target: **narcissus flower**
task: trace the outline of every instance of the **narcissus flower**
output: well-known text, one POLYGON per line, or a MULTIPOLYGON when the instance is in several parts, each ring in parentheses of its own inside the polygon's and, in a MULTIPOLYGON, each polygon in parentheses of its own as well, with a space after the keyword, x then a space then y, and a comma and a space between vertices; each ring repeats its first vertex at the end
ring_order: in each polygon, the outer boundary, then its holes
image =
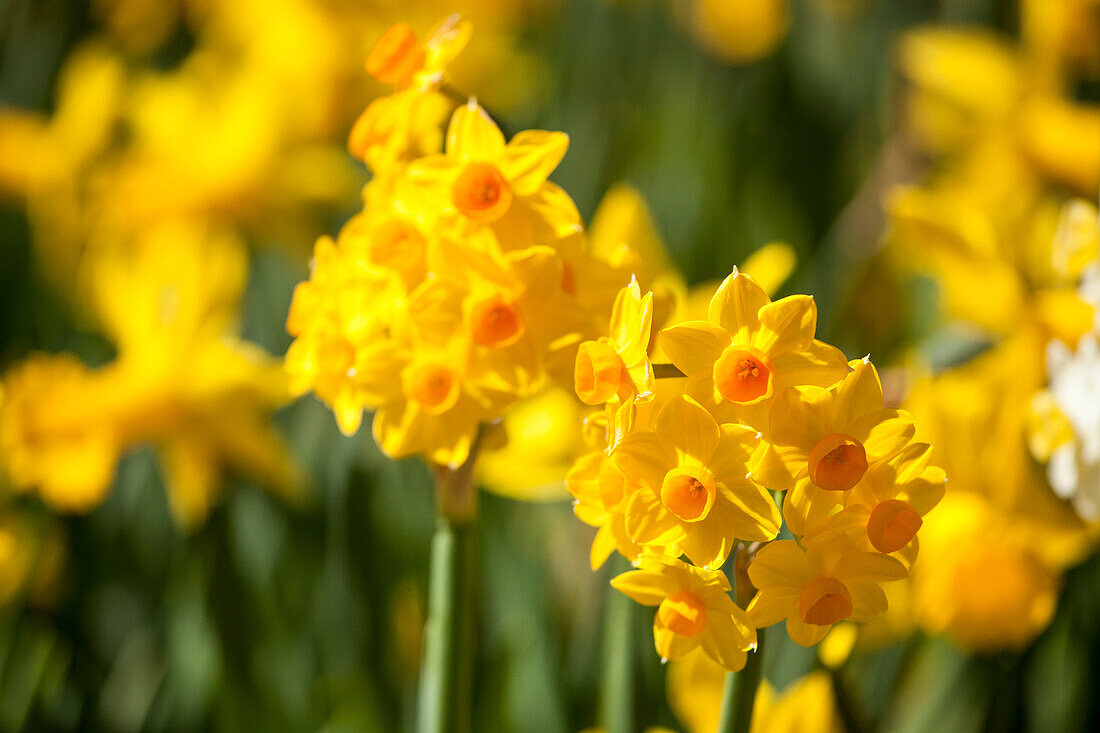
POLYGON ((803 385, 827 387, 843 377, 849 371, 846 360, 840 351, 814 338, 817 314, 813 299, 803 295, 792 296, 773 302, 753 278, 735 269, 718 289, 710 303, 707 321, 690 321, 664 329, 660 335, 661 347, 675 366, 689 377, 685 392, 707 407, 722 422, 741 420, 767 433, 768 407, 776 394, 789 387, 803 385))
POLYGON ((758 628, 769 626, 785 618, 787 631, 791 639, 804 646, 811 646, 819 642, 833 624, 844 620, 863 621, 887 609, 887 600, 879 582, 906 578, 907 570, 897 559, 879 553, 859 551, 853 543, 840 541, 809 546, 805 551, 794 541, 780 540, 766 545, 759 550, 748 570, 749 577, 758 591, 747 609, 748 616, 758 628))
POLYGON ((568 149, 568 137, 564 133, 535 130, 520 132, 507 145, 499 128, 476 102, 472 101, 456 110, 448 127, 445 154, 427 157, 412 163, 408 173, 411 181, 425 198, 445 212, 454 212, 470 223, 485 224, 499 220, 509 212, 515 198, 536 196, 568 149))
POLYGON ((443 82, 447 65, 466 47, 473 27, 456 14, 449 17, 433 30, 423 44, 419 42, 411 26, 404 22, 396 23, 388 29, 372 48, 366 60, 366 70, 380 82, 393 85, 399 89, 412 86, 420 90, 434 89, 443 82))
POLYGON ((675 560, 645 554, 638 562, 638 569, 620 575, 611 581, 613 587, 644 605, 658 607, 654 622, 654 639, 657 652, 663 659, 676 660, 700 646, 709 657, 729 671, 737 671, 745 666, 747 651, 756 648, 756 632, 746 615, 729 597, 731 586, 723 573, 694 567, 675 560))
POLYGON ((581 343, 575 360, 574 383, 576 393, 585 404, 594 405, 602 404, 614 399, 637 395, 648 399, 653 387, 653 373, 647 354, 650 340, 653 294, 648 292, 643 298, 637 280, 632 280, 629 286, 620 291, 614 303, 608 337, 581 343))
POLYGON ((784 516, 792 532, 801 536, 806 527, 821 519, 843 503, 844 493, 858 484, 871 464, 894 456, 910 442, 915 431, 912 419, 905 411, 886 408, 877 372, 868 359, 851 361, 852 372, 830 390, 814 387, 790 388, 779 395, 770 407, 771 441, 760 452, 753 473, 755 479, 771 489, 787 491, 784 502, 784 516))
POLYGON ((643 486, 632 495, 626 509, 626 528, 633 540, 644 545, 678 544, 695 564, 717 569, 725 562, 736 540, 765 541, 776 537, 783 519, 769 492, 749 478, 749 460, 759 441, 759 433, 740 424, 719 425, 702 406, 687 397, 675 397, 659 410, 653 430, 629 432, 612 454, 616 464, 627 478, 643 486))

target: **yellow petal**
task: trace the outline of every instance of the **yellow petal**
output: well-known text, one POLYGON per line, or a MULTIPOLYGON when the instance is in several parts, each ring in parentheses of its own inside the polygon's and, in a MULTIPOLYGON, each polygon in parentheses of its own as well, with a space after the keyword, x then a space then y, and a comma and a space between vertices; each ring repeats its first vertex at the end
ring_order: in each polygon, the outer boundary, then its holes
POLYGON ((911 415, 903 410, 887 409, 874 412, 852 425, 851 434, 863 443, 869 463, 893 456, 902 450, 915 436, 915 427, 911 415))
POLYGON ((844 354, 834 347, 821 341, 814 340, 793 350, 782 351, 771 356, 775 371, 775 390, 779 391, 788 387, 809 385, 828 388, 843 378, 850 370, 844 354))
POLYGON ((753 338, 752 345, 764 352, 769 352, 777 344, 791 341, 798 342, 812 341, 816 330, 817 312, 816 304, 812 297, 805 295, 792 295, 761 307, 758 314, 761 328, 753 338))
POLYGON ((501 171, 510 182, 516 194, 522 196, 528 196, 536 192, 562 160, 569 146, 569 139, 566 133, 537 130, 528 130, 516 134, 504 149, 501 165, 501 171))
POLYGON ((884 405, 883 393, 877 371, 868 358, 851 361, 852 371, 836 390, 836 402, 838 413, 856 418, 865 414, 881 410, 884 405))
POLYGON ((607 524, 600 526, 593 540, 590 552, 590 566, 593 571, 598 570, 606 561, 614 551, 616 547, 615 539, 611 530, 610 525, 607 524))
POLYGON ((632 540, 638 544, 667 546, 682 543, 687 536, 682 524, 663 505, 655 493, 648 489, 641 489, 633 494, 628 502, 625 517, 625 529, 632 540))
POLYGON ((760 434, 752 428, 739 424, 725 424, 720 426, 721 434, 719 443, 713 456, 707 466, 719 482, 737 485, 745 481, 750 472, 750 465, 755 451, 760 443, 760 434))
MULTIPOLYGON (((730 672, 737 672, 743 668, 747 660, 747 655, 745 649, 747 645, 742 635, 730 616, 714 613, 708 611, 706 627, 702 634, 702 646, 707 655, 730 672)), ((755 631, 749 643, 755 643, 755 631)))
POLYGON ((841 561, 836 570, 837 576, 847 584, 847 580, 857 581, 861 580, 880 581, 900 580, 907 576, 907 572, 903 564, 891 556, 878 553, 862 552, 846 556, 841 561))
POLYGON ((657 417, 656 433, 682 452, 697 459, 706 465, 714 454, 721 437, 721 431, 716 421, 701 405, 687 397, 675 397, 660 410, 657 417))
POLYGON ((652 606, 659 605, 666 597, 682 590, 677 578, 669 573, 658 570, 632 570, 617 576, 611 580, 611 586, 643 605, 652 606))
POLYGON ((720 325, 732 335, 735 341, 740 339, 739 333, 743 328, 750 332, 755 331, 759 322, 758 313, 760 309, 771 301, 763 290, 750 276, 738 272, 735 268, 733 273, 725 279, 711 301, 708 314, 709 320, 720 325))
POLYGON ((812 647, 821 641, 832 626, 808 624, 802 621, 797 614, 788 615, 786 626, 788 634, 793 641, 805 647, 812 647))
POLYGON ((747 616, 751 623, 758 628, 763 628, 776 623, 792 614, 796 614, 798 610, 799 591, 776 587, 759 591, 750 603, 747 609, 747 616))
POLYGON ((779 540, 768 544, 761 548, 748 569, 748 575, 754 586, 762 591, 773 588, 787 588, 800 589, 814 578, 804 553, 793 540, 779 540))
POLYGON ((731 341, 730 334, 721 327, 706 321, 690 321, 663 329, 660 333, 660 345, 673 364, 687 376, 710 376, 714 363, 731 341))
POLYGON ((632 432, 626 436, 615 450, 613 456, 616 466, 629 478, 639 481, 655 491, 660 490, 666 473, 677 465, 676 457, 667 439, 663 439, 654 433, 632 432))
POLYGON ((739 269, 752 276, 761 287, 769 296, 774 295, 781 285, 789 278, 797 263, 797 257, 793 248, 788 244, 781 242, 772 242, 756 250, 744 261, 739 269))
POLYGON ((663 660, 674 660, 679 659, 700 646, 702 634, 690 637, 682 636, 665 627, 660 619, 660 615, 656 614, 654 620, 654 638, 656 651, 663 660))
POLYGON ((492 162, 498 160, 504 152, 505 144, 502 133, 485 111, 472 99, 468 104, 455 110, 448 127, 446 149, 448 157, 462 161, 473 160, 492 162))

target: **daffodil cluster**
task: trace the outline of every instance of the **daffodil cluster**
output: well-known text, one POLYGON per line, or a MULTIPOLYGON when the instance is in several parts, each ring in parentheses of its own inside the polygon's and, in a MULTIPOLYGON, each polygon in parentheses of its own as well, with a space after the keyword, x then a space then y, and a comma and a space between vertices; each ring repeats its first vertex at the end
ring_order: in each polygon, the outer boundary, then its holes
POLYGON ((1095 360, 1090 356, 1095 337, 1096 303, 1090 298, 1089 264, 1095 261, 1096 208, 1081 201, 1060 213, 1074 192, 1094 201, 1100 186, 1100 106, 1076 97, 1074 88, 1095 78, 1100 34, 1089 2, 1021 2, 1019 42, 978 30, 930 28, 910 32, 902 39, 899 56, 905 84, 906 143, 914 144, 934 163, 917 183, 894 187, 885 198, 890 224, 884 255, 907 282, 919 278, 934 284, 934 337, 914 349, 905 404, 918 418, 920 438, 937 445, 936 459, 953 477, 947 499, 924 528, 924 561, 912 576, 911 613, 921 628, 976 649, 1020 648, 1036 637, 1052 619, 1064 570, 1082 559, 1093 543, 1086 520, 1094 520, 1091 429, 1095 360), (1034 459, 1048 464, 1045 478, 1034 459))
POLYGON ((848 362, 839 350, 815 338, 817 312, 813 298, 797 295, 773 301, 752 277, 735 269, 710 299, 706 320, 687 320, 652 332, 652 297, 633 283, 616 298, 608 336, 579 345, 574 372, 576 393, 585 403, 603 408, 585 420, 593 449, 578 460, 567 478, 578 518, 599 528, 592 550, 593 568, 616 550, 639 567, 616 578, 611 584, 641 603, 659 607, 653 626, 657 651, 665 659, 675 659, 698 647, 729 671, 741 668, 760 628, 785 619, 790 638, 806 646, 818 643, 834 623, 847 619, 862 621, 887 609, 882 583, 905 578, 917 552, 916 533, 944 492, 945 473, 930 464, 930 445, 914 442, 914 420, 903 411, 886 407, 877 371, 867 358, 848 362), (723 566, 739 545, 749 558, 746 581, 758 590, 745 610, 733 603, 723 566), (795 539, 776 540, 784 524, 795 539), (652 363, 656 352, 671 363, 652 363))
POLYGON ((456 106, 447 68, 469 41, 470 25, 451 17, 420 42, 408 24, 398 23, 383 35, 367 57, 367 70, 394 92, 371 103, 350 132, 349 150, 366 163, 374 176, 363 192, 363 210, 345 224, 335 239, 322 237, 315 246, 311 278, 296 288, 286 327, 295 338, 285 358, 294 393, 312 392, 332 408, 342 432, 355 433, 365 410, 373 411, 373 434, 389 456, 421 455, 437 465, 456 466, 466 463, 481 434, 489 446, 506 409, 518 400, 540 394, 555 383, 567 384, 579 342, 602 334, 615 292, 630 278, 622 264, 592 255, 580 216, 567 193, 548 179, 567 151, 569 138, 563 133, 527 129, 507 139, 485 109, 472 98, 456 106))

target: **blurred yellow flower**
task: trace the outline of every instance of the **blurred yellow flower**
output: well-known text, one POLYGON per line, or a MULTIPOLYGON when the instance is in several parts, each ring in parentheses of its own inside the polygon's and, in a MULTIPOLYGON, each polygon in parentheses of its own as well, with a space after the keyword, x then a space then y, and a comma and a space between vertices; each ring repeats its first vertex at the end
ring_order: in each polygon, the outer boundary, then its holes
MULTIPOLYGON (((779 692, 766 680, 762 680, 756 694, 750 733, 841 733, 844 729, 837 712, 832 680, 827 672, 819 670, 810 673, 779 692)), ((727 672, 701 651, 694 651, 670 664, 667 680, 668 695, 671 708, 689 733, 713 733, 718 727, 722 698, 727 672)))
POLYGON ((730 2, 726 0, 693 0, 691 10, 691 29, 700 44, 713 55, 728 63, 744 63, 754 61, 772 53, 785 38, 789 23, 788 0, 743 0, 739 2, 730 2))
POLYGON ((176 222, 151 230, 132 248, 105 247, 92 253, 88 268, 92 297, 100 324, 117 348, 116 360, 92 371, 70 356, 37 356, 16 367, 4 378, 6 399, 0 409, 0 455, 17 486, 38 491, 47 502, 64 511, 89 511, 104 499, 122 451, 150 441, 159 448, 173 514, 187 528, 202 522, 220 490, 224 471, 235 470, 259 479, 289 498, 302 490, 302 479, 268 420, 272 410, 287 400, 286 384, 277 363, 253 345, 231 336, 246 271, 246 255, 240 242, 201 222, 176 222))

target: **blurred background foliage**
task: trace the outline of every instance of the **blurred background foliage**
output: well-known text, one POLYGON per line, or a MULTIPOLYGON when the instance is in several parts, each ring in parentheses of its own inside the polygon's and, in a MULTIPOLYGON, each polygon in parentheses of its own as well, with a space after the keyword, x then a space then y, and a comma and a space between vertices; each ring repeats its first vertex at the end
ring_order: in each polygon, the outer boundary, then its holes
MULTIPOLYGON (((641 192, 675 264, 690 284, 717 279, 763 244, 784 240, 797 252, 799 268, 781 292, 813 292, 821 311, 820 335, 854 357, 870 352, 883 364, 906 362, 911 345, 934 333, 937 312, 928 280, 891 278, 878 252, 887 223, 881 204, 890 185, 918 182, 927 161, 901 130, 906 85, 897 63, 898 34, 923 24, 974 24, 1019 39, 1019 4, 1005 0, 795 0, 759 17, 744 43, 721 25, 722 4, 705 0, 482 0, 410 3, 384 0, 0 0, 0 180, 0 372, 36 352, 70 352, 91 367, 112 363, 123 349, 85 294, 78 265, 104 239, 142 238, 162 216, 202 221, 247 247, 247 274, 235 310, 241 339, 279 357, 290 342, 283 325, 294 284, 306 277, 310 246, 354 213, 366 170, 342 151, 348 128, 379 88, 362 73, 361 62, 374 39, 397 19, 425 27, 460 9, 476 24, 469 58, 455 70, 455 87, 479 97, 508 133, 532 127, 568 131, 572 148, 555 175, 589 221, 610 186, 627 181, 641 192)), ((297 465, 289 494, 266 491, 254 473, 231 465, 196 511, 201 520, 180 523, 156 440, 138 440, 124 453, 103 500, 79 514, 58 513, 39 497, 3 489, 0 528, 0 730, 394 730, 411 728, 425 604, 427 556, 433 514, 430 476, 419 462, 384 459, 366 432, 343 438, 328 410, 306 398, 278 409, 273 422, 297 465)), ((482 500, 477 729, 572 732, 596 723, 608 571, 588 571, 589 529, 576 521, 566 500, 528 503, 485 493, 482 500)), ((1017 650, 977 653, 916 633, 840 654, 823 693, 851 730, 1091 730, 1100 723, 1095 693, 1100 671, 1100 563, 1094 558, 1067 572, 1055 618, 1035 642, 1017 650)), ((651 651, 646 610, 635 607, 640 720, 677 729, 691 724, 666 696, 666 672, 651 651)), ((780 693, 822 663, 773 628, 764 675, 780 693)), ((982 347, 957 340, 935 346, 945 364, 982 347)), ((1080 102, 1100 103, 1100 85, 1084 80, 1071 93, 1080 102)), ((122 310, 137 306, 124 285, 112 292, 122 310)))

